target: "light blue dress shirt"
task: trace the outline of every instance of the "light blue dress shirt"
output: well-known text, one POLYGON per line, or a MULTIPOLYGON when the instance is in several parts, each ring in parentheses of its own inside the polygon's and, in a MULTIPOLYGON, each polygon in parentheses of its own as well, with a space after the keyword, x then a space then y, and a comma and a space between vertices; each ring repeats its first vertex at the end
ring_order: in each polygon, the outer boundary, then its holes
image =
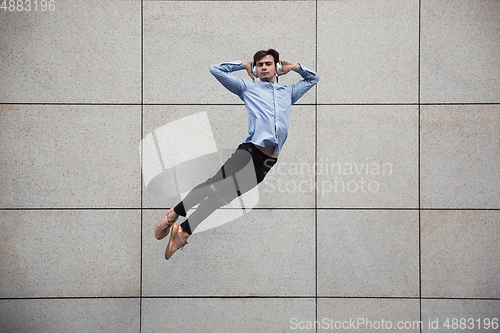
POLYGON ((253 81, 249 79, 242 79, 229 73, 244 69, 243 65, 241 61, 234 62, 228 62, 210 66, 210 71, 223 86, 236 95, 245 103, 249 120, 248 127, 249 137, 243 142, 251 142, 262 147, 275 146, 274 154, 278 154, 281 150, 284 143, 287 137, 291 112, 291 106, 319 81, 319 75, 313 71, 301 65, 296 72, 302 76, 303 80, 291 86, 279 86, 277 77, 273 84, 266 81, 253 81))

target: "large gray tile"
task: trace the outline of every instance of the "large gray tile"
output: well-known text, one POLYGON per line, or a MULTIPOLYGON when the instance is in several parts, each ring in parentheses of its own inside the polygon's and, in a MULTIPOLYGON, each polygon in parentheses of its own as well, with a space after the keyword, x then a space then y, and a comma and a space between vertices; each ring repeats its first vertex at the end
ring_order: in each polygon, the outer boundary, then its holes
MULTIPOLYGON (((238 218, 241 213, 236 210, 225 210, 221 213, 217 211, 201 224, 199 228, 213 219, 217 219, 223 214, 233 214, 236 219, 219 227, 193 234, 183 250, 179 250, 166 262, 164 255, 169 237, 161 241, 155 240, 153 233, 156 222, 164 215, 165 211, 155 210, 145 210, 143 218, 143 296, 277 296, 315 296, 315 248, 314 215, 312 211, 304 210, 254 210, 238 218)), ((177 223, 183 222, 181 217, 177 223)))
POLYGON ((141 0, 109 0, 105 1, 85 0, 67 0, 65 1, 49 1, 55 7, 53 11, 42 11, 43 2, 27 1, 17 1, 16 4, 23 3, 23 8, 28 8, 28 2, 32 4, 32 11, 8 11, 0 10, 0 24, 2 31, 0 54, 2 61, 2 75, 0 75, 0 102, 19 103, 36 102, 63 103, 141 103, 141 0))
MULTIPOLYGON (((248 124, 247 114, 244 105, 196 106, 149 106, 144 108, 144 138, 142 144, 144 153, 142 162, 144 207, 169 207, 178 203, 192 188, 215 174, 226 160, 247 136, 248 124)), ((292 115, 288 138, 275 165, 258 188, 243 197, 246 208, 261 207, 267 208, 276 207, 291 207, 310 208, 314 207, 314 175, 315 111, 313 106, 292 106, 292 115)))
POLYGON ((416 103, 418 99, 419 0, 366 0, 364 1, 318 1, 318 73, 322 76, 318 87, 318 103, 416 103))
POLYGON ((0 207, 15 208, 62 207, 140 207, 140 157, 138 148, 140 141, 141 110, 139 106, 85 106, 55 105, 1 105, 0 110, 0 171, 3 175, 0 179, 0 207))
POLYGON ((288 332, 295 327, 296 322, 314 321, 315 315, 315 300, 308 298, 196 298, 178 298, 156 299, 143 299, 142 314, 142 332, 146 333, 159 332, 179 333, 183 332, 204 333, 236 332, 247 333, 261 332, 265 333, 288 332))
MULTIPOLYGON (((280 59, 303 63, 307 68, 315 69, 316 3, 309 1, 276 1, 272 2, 250 1, 146 1, 144 5, 144 100, 148 103, 243 103, 240 99, 222 86, 209 72, 209 65, 223 62, 240 60, 249 61, 258 50, 273 48, 280 52, 280 59)), ((280 85, 286 85, 298 82, 302 78, 294 72, 280 78, 280 85)), ((314 103, 314 87, 310 92, 301 98, 297 103, 314 103)), ((234 73, 243 78, 249 78, 245 70, 234 73)))
POLYGON ((500 300, 473 300, 451 299, 422 299, 422 320, 424 324, 422 332, 486 332, 497 333, 499 328, 500 314, 500 300))
POLYGON ((167 106, 145 106, 143 113, 143 139, 141 143, 142 154, 143 194, 143 207, 169 207, 175 204, 196 185, 213 176, 222 165, 227 158, 247 136, 247 120, 246 111, 244 105, 234 106, 195 106, 171 105, 167 106))
POLYGON ((140 233, 140 211, 124 210, 26 210, 20 211, 12 210, 0 211, 0 264, 2 268, 0 272, 0 298, 11 298, 93 296, 101 297, 112 296, 138 296, 140 292, 140 248, 141 244, 140 233))
POLYGON ((468 211, 464 210, 456 211, 425 211, 421 212, 421 265, 422 297, 451 297, 500 298, 500 230, 499 226, 500 216, 500 211, 468 211))
POLYGON ((318 332, 377 332, 381 331, 408 332, 419 332, 422 325, 419 318, 420 312, 419 300, 407 299, 361 299, 363 298, 328 299, 318 298, 318 332))
POLYGON ((418 106, 384 106, 318 106, 318 190, 317 194, 319 207, 351 207, 416 208, 418 204, 418 106))
POLYGON ((54 299, 12 300, 0 300, 0 331, 6 333, 64 333, 71 332, 78 333, 101 332, 114 332, 121 333, 126 332, 135 333, 140 331, 140 299, 108 299, 54 299))
POLYGON ((419 293, 419 266, 418 211, 388 210, 319 210, 318 215, 318 244, 317 249, 318 271, 317 275, 318 283, 318 295, 323 296, 368 297, 416 297, 419 293))
POLYGON ((421 0, 421 102, 428 103, 479 103, 500 102, 500 41, 499 35, 500 25, 500 2, 496 0, 421 0))
POLYGON ((421 202, 421 206, 427 208, 500 208, 500 132, 500 105, 430 105, 421 107, 421 141, 420 150, 421 202))

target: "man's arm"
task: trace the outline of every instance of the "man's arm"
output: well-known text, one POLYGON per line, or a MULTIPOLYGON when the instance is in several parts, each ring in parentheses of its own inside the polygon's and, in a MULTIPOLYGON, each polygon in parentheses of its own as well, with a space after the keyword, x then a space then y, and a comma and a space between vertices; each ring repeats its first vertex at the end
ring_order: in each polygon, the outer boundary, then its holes
POLYGON ((246 88, 246 81, 230 73, 239 70, 246 69, 244 64, 240 61, 235 61, 233 62, 228 62, 210 66, 210 71, 220 83, 230 91, 239 96, 242 100, 242 93, 246 88))
POLYGON ((319 81, 319 75, 313 71, 304 66, 300 64, 282 60, 281 62, 283 70, 281 76, 287 73, 291 70, 296 71, 304 79, 292 86, 292 105, 299 99, 311 88, 319 81))
POLYGON ((297 71, 300 67, 300 65, 289 61, 281 60, 282 67, 282 71, 280 75, 279 73, 280 77, 282 75, 284 75, 291 71, 289 70, 297 71))

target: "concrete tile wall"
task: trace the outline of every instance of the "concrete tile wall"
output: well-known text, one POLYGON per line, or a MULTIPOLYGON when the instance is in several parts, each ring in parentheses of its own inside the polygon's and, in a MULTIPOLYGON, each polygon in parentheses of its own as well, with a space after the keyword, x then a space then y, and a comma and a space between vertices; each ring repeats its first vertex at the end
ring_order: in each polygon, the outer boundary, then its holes
POLYGON ((318 1, 317 16, 318 27, 317 44, 318 72, 322 74, 322 84, 318 86, 318 103, 325 104, 382 103, 418 103, 419 45, 419 1, 411 0, 369 0, 367 1, 318 1))
MULTIPOLYGON (((10 6, 0 10, 0 156, 0 332, 272 332, 305 331, 373 332, 390 323, 396 332, 441 332, 466 320, 465 332, 495 332, 494 319, 500 320, 500 89, 500 2, 493 0, 445 0, 273 1, 261 0, 227 1, 72 0, 52 2, 54 11, 10 6), (250 60, 255 51, 271 47, 280 51, 282 59, 299 62, 321 74, 320 83, 293 106, 289 136, 280 158, 259 189, 242 198, 245 210, 236 205, 219 210, 206 221, 205 226, 224 225, 193 234, 188 245, 168 262, 163 259, 166 242, 153 239, 153 228, 158 219, 193 186, 209 177, 246 136, 246 112, 242 101, 224 89, 209 73, 208 65, 224 61, 250 60), (169 149, 159 156, 155 144, 170 130, 169 149)), ((295 83, 300 77, 294 72, 279 79, 282 85, 295 83)))
POLYGON ((141 103, 141 0, 119 1, 69 0, 67 1, 52 1, 44 11, 42 2, 34 3, 30 11, 29 3, 14 8, 9 1, 7 8, 0 11, 0 20, 2 28, 2 69, 0 99, 4 103, 141 103))
POLYGON ((98 299, 88 298, 78 298, 76 299, 22 299, 0 300, 0 310, 1 316, 0 329, 4 332, 127 332, 138 332, 140 328, 140 299, 132 299, 102 298, 98 299))
POLYGON ((139 208, 141 204, 140 189, 141 185, 140 156, 137 148, 140 144, 141 128, 141 107, 129 105, 71 105, 5 104, 0 106, 1 131, 2 144, 0 150, 3 158, 2 169, 0 204, 2 208, 139 208))

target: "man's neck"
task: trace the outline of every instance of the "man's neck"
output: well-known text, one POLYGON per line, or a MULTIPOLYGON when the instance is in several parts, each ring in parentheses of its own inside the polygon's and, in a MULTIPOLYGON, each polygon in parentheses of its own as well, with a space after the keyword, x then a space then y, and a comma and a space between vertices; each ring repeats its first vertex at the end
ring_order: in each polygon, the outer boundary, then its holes
POLYGON ((272 79, 266 80, 260 80, 263 81, 268 82, 272 84, 274 84, 275 80, 276 80, 276 76, 273 76, 272 79))

